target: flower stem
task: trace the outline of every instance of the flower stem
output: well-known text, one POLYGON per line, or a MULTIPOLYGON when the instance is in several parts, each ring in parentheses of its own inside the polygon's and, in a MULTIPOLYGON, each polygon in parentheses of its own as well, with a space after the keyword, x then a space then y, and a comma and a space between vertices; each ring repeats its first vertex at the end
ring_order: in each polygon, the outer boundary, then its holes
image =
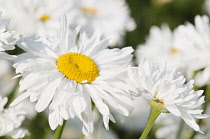
POLYGON ((84 139, 85 137, 83 133, 82 132, 80 139, 84 139))
POLYGON ((150 131, 155 121, 161 112, 161 111, 156 110, 158 109, 152 108, 152 110, 149 121, 148 122, 140 138, 138 139, 145 139, 150 131))
POLYGON ((54 139, 60 139, 64 128, 66 123, 66 121, 65 119, 62 126, 59 125, 56 130, 54 137, 54 139))

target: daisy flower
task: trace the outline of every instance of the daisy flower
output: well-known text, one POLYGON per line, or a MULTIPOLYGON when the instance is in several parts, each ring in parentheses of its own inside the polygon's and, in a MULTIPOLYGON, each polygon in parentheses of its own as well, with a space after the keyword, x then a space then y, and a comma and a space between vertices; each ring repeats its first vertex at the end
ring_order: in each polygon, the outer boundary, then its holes
POLYGON ((13 38, 15 33, 14 31, 7 31, 7 27, 8 27, 10 21, 5 19, 6 20, 1 19, 2 13, 1 11, 0 14, 0 58, 8 59, 12 58, 9 56, 4 52, 2 51, 9 50, 13 50, 14 48, 15 40, 17 39, 13 38))
POLYGON ((195 58, 196 59, 192 61, 191 64, 189 64, 193 70, 199 70, 204 69, 196 74, 195 79, 195 84, 198 86, 202 86, 208 84, 210 80, 210 64, 209 60, 210 50, 210 39, 209 41, 210 35, 210 29, 209 18, 206 16, 196 16, 195 19, 195 25, 193 25, 190 23, 188 23, 185 25, 180 26, 177 30, 179 34, 179 44, 183 46, 184 46, 190 50, 192 54, 195 58))
POLYGON ((172 31, 170 29, 167 24, 163 24, 160 28, 155 26, 150 29, 150 33, 145 43, 138 46, 135 54, 137 63, 139 63, 143 58, 147 58, 157 63, 158 63, 164 67, 166 64, 166 66, 171 68, 172 67, 178 69, 176 70, 183 73, 188 77, 186 78, 191 78, 193 74, 193 73, 192 69, 188 66, 195 60, 194 55, 194 54, 191 50, 191 49, 179 44, 180 39, 182 41, 182 37, 179 37, 178 38, 179 34, 176 30, 172 31))
POLYGON ((51 36, 49 37, 56 35, 59 30, 59 18, 61 14, 68 11, 71 2, 68 0, 3 0, 0 5, 0 9, 2 9, 5 14, 4 18, 12 18, 11 27, 11 29, 13 29, 20 33, 28 36, 31 35, 38 35, 51 36))
POLYGON ((146 40, 145 44, 139 45, 137 49, 135 54, 137 58, 137 63, 138 63, 145 57, 155 61, 164 65, 166 60, 167 64, 168 63, 171 63, 171 65, 175 65, 182 64, 175 58, 179 58, 181 53, 179 52, 181 52, 174 44, 174 34, 166 24, 165 24, 161 26, 161 28, 154 26, 150 29, 150 33, 147 39, 146 40), (171 60, 168 62, 167 61, 167 60, 171 60))
POLYGON ((100 40, 101 32, 97 30, 92 37, 88 38, 85 32, 78 27, 74 31, 70 32, 68 30, 68 25, 66 17, 64 16, 61 23, 61 39, 57 40, 52 38, 45 38, 36 36, 30 37, 22 37, 18 44, 19 47, 27 52, 17 56, 14 66, 19 74, 18 76, 22 76, 22 80, 20 82, 20 90, 25 92, 17 98, 11 105, 13 106, 27 97, 33 102, 37 101, 35 108, 39 113, 49 107, 49 123, 52 129, 55 129, 58 125, 62 125, 64 119, 74 118, 76 115, 83 123, 83 133, 87 135, 93 132, 92 102, 103 116, 104 124, 107 130, 108 128, 109 119, 114 120, 110 112, 110 107, 120 114, 127 116, 133 108, 133 104, 130 97, 130 91, 136 92, 136 90, 125 83, 116 76, 127 69, 125 65, 132 59, 133 48, 129 47, 122 49, 107 49, 109 42, 108 40, 100 40))
POLYGON ((130 16, 130 12, 125 0, 73 0, 71 11, 68 13, 71 18, 69 19, 75 24, 79 24, 84 26, 87 31, 88 35, 92 35, 94 31, 99 27, 97 26, 102 26, 104 32, 103 37, 111 40, 111 45, 114 46, 120 44, 122 44, 124 36, 126 31, 130 31, 134 30, 136 26, 134 20, 130 16))
POLYGON ((181 118, 192 128, 196 131, 201 132, 199 125, 195 122, 194 118, 207 118, 209 115, 201 114, 203 110, 196 109, 204 103, 204 96, 202 96, 204 90, 194 91, 193 88, 193 80, 192 80, 185 84, 186 79, 184 77, 181 73, 176 73, 174 69, 160 68, 158 65, 144 59, 140 62, 139 68, 129 69, 129 77, 133 84, 136 88, 140 89, 143 96, 149 100, 151 106, 159 111, 163 113, 171 113, 176 116, 181 118))
MULTIPOLYGON (((181 121, 182 122, 180 118, 176 117, 171 114, 166 113, 162 113, 164 114, 161 114, 158 118, 156 122, 156 124, 158 128, 155 133, 157 139, 177 139, 177 134, 179 130, 180 126, 181 121)), ((193 133, 191 129, 191 128, 188 127, 188 128, 183 125, 185 127, 182 130, 180 137, 185 138, 189 138, 192 133, 193 133)))
POLYGON ((11 136, 11 137, 16 139, 21 138, 25 137, 24 136, 29 134, 28 131, 20 127, 25 117, 25 111, 22 110, 22 105, 18 105, 14 107, 12 107, 5 109, 4 107, 6 104, 8 99, 5 97, 0 96, 0 126, 1 124, 0 132, 0 136, 11 136))

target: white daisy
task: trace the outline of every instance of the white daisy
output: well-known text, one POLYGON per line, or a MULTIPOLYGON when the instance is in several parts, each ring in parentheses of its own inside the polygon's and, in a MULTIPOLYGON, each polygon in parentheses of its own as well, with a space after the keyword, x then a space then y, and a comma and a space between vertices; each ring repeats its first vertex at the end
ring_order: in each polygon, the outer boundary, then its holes
MULTIPOLYGON (((210 128, 210 118, 205 118, 207 119, 203 119, 201 123, 201 128, 203 132, 204 130, 205 135, 201 134, 196 134, 194 138, 195 139, 209 139, 210 137, 210 131, 209 133, 210 129, 209 126, 210 128)), ((206 113, 210 113, 210 104, 208 104, 207 108, 206 113)))
POLYGON ((184 47, 188 48, 194 57, 195 60, 191 61, 191 63, 189 64, 193 70, 199 70, 204 68, 204 70, 198 73, 195 78, 195 84, 198 86, 202 86, 208 84, 210 80, 210 64, 209 60, 210 50, 210 29, 209 18, 206 16, 196 16, 195 19, 195 25, 188 23, 185 25, 181 26, 177 29, 179 36, 179 45, 186 46, 184 47))
POLYGON ((160 111, 164 113, 169 112, 176 116, 180 117, 191 127, 196 131, 201 132, 199 126, 195 121, 194 118, 205 118, 208 116, 201 114, 203 110, 198 110, 197 108, 204 103, 204 96, 202 96, 203 92, 202 90, 196 91, 193 90, 193 82, 192 80, 185 84, 186 79, 184 77, 181 73, 176 73, 175 70, 171 70, 166 68, 161 68, 157 65, 151 62, 146 60, 142 60, 138 68, 134 68, 133 73, 130 67, 129 73, 129 77, 133 83, 137 88, 141 90, 142 95, 148 99, 151 105, 160 111))
POLYGON ((102 26, 104 33, 104 38, 107 38, 111 40, 111 45, 114 46, 120 44, 122 44, 124 35, 126 31, 130 31, 134 30, 136 25, 135 24, 134 20, 130 17, 130 12, 125 0, 73 0, 72 9, 70 13, 69 11, 70 19, 71 21, 76 24, 80 24, 84 26, 87 31, 88 35, 92 35, 95 30, 100 26, 102 26))
POLYGON ((0 136, 10 136, 16 139, 17 138, 23 138, 24 136, 29 134, 28 131, 20 127, 25 117, 25 111, 22 110, 22 106, 21 105, 17 105, 17 106, 6 109, 4 107, 6 104, 8 99, 6 97, 4 98, 3 99, 1 95, 0 97, 0 126, 1 124, 0 132, 0 136))
POLYGON ((0 58, 7 59, 11 59, 12 57, 7 55, 4 51, 7 50, 13 50, 14 48, 15 41, 16 39, 14 37, 15 32, 13 31, 9 32, 11 31, 7 31, 7 27, 8 27, 10 21, 5 19, 6 20, 1 19, 2 13, 0 10, 0 58))
POLYGON ((12 18, 11 27, 11 28, 15 30, 21 34, 28 35, 40 35, 51 36, 56 35, 59 30, 59 18, 62 13, 67 12, 70 7, 70 0, 3 0, 0 5, 0 9, 2 9, 5 14, 5 18, 12 18))
MULTIPOLYGON (((15 32, 13 31, 9 32, 8 30, 7 32, 7 28, 9 24, 10 20, 6 20, 0 19, 0 48, 0 52, 7 50, 12 50, 14 49, 15 39, 16 38, 13 38, 15 32)), ((2 13, 2 12, 0 12, 0 17, 1 19, 2 13)))
POLYGON ((142 95, 141 97, 137 97, 133 98, 134 106, 135 109, 132 112, 130 116, 125 118, 125 122, 122 124, 117 125, 122 127, 120 128, 122 128, 129 132, 131 130, 137 132, 144 129, 146 124, 148 123, 146 122, 148 121, 144 120, 149 118, 150 110, 150 105, 147 100, 148 99, 145 99, 142 95), (141 106, 143 107, 138 107, 141 106), (142 124, 139 124, 140 123, 142 124))
MULTIPOLYGON (((157 117, 156 124, 158 128, 155 133, 157 139, 177 139, 177 134, 180 127, 181 119, 177 117, 172 116, 172 114, 168 114, 168 113, 166 114, 165 113, 161 114, 158 118, 157 117)), ((192 131, 189 127, 187 128, 184 124, 182 130, 180 134, 180 138, 186 139, 190 137, 190 136, 193 132, 192 131)))
POLYGON ((23 38, 18 43, 19 47, 26 51, 26 53, 17 56, 14 66, 17 72, 23 77, 20 83, 20 90, 25 92, 16 99, 11 105, 15 105, 19 102, 28 97, 33 102, 37 101, 35 108, 39 112, 43 111, 49 106, 50 113, 49 116, 49 123, 52 129, 55 129, 58 125, 62 125, 63 119, 67 120, 76 116, 83 122, 83 133, 86 135, 92 133, 93 129, 92 106, 91 102, 93 102, 99 111, 103 116, 103 120, 106 128, 108 129, 108 125, 109 119, 114 120, 110 112, 109 108, 111 108, 123 115, 128 115, 133 108, 133 106, 129 92, 130 90, 137 91, 119 80, 116 76, 123 71, 127 69, 125 65, 132 59, 133 48, 129 47, 122 49, 107 49, 109 44, 108 40, 100 40, 101 33, 98 31, 90 38, 87 37, 86 33, 77 28, 70 34, 68 31, 68 26, 66 17, 63 17, 61 22, 62 26, 62 32, 60 41, 50 38, 44 38, 35 36, 23 38))
POLYGON ((190 48, 184 47, 185 46, 179 44, 179 42, 181 38, 178 39, 179 33, 175 30, 173 33, 167 25, 162 25, 161 28, 155 26, 150 29, 150 33, 147 39, 145 44, 139 45, 137 49, 135 54, 137 62, 138 64, 143 58, 147 58, 159 64, 164 66, 167 65, 167 67, 172 67, 178 69, 176 70, 183 73, 188 77, 186 78, 191 78, 193 73, 193 72, 190 67, 189 67, 193 60, 195 60, 193 56, 194 53, 191 52, 190 48))

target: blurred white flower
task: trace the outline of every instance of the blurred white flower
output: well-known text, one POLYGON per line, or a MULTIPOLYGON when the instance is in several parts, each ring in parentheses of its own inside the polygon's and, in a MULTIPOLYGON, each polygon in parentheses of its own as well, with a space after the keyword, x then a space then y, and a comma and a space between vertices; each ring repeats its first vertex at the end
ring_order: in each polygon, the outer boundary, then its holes
POLYGON ((205 9, 210 16, 210 0, 205 0, 204 4, 203 5, 204 11, 205 9))
POLYGON ((20 127, 25 117, 25 111, 22 110, 22 106, 20 105, 14 106, 16 107, 12 107, 5 109, 4 110, 4 106, 5 106, 7 102, 7 98, 5 97, 0 96, 0 126, 1 124, 0 132, 0 136, 10 136, 16 139, 19 138, 23 138, 24 136, 29 134, 28 131, 20 127))
POLYGON ((127 116, 133 108, 133 104, 130 98, 130 90, 137 91, 115 77, 127 68, 126 64, 132 59, 133 48, 129 47, 122 49, 107 49, 109 44, 108 40, 100 40, 101 32, 99 31, 95 32, 91 38, 87 37, 86 33, 81 31, 79 27, 70 33, 68 31, 68 25, 66 16, 63 16, 61 24, 61 30, 62 32, 60 40, 55 40, 51 38, 44 38, 35 36, 22 38, 18 43, 19 47, 27 52, 16 57, 14 66, 17 72, 23 77, 20 83, 20 91, 26 91, 16 99, 11 105, 13 106, 24 99, 30 96, 30 101, 34 102, 37 101, 35 108, 39 112, 43 111, 49 106, 50 113, 49 116, 49 123, 52 129, 55 129, 58 125, 62 125, 64 119, 74 118, 76 115, 83 123, 83 133, 87 135, 93 132, 93 125, 92 106, 91 102, 94 102, 95 106, 103 116, 104 124, 107 130, 108 128, 109 119, 114 120, 110 112, 109 107, 115 110, 119 113, 127 116))
POLYGON ((73 0, 72 8, 70 12, 69 11, 69 16, 73 27, 75 23, 77 26, 78 24, 84 26, 89 36, 91 36, 96 29, 100 27, 104 29, 103 30, 104 34, 103 33, 104 38, 110 39, 111 41, 111 45, 114 46, 119 45, 117 44, 122 44, 124 39, 123 40, 126 31, 130 31, 134 30, 136 26, 134 20, 130 16, 130 12, 125 0, 73 0))
POLYGON ((25 117, 30 120, 34 118, 37 114, 37 111, 35 109, 35 104, 30 102, 29 98, 26 99, 20 102, 20 105, 22 105, 22 110, 24 110, 26 112, 25 117))
POLYGON ((84 138, 86 139, 119 139, 115 133, 111 131, 107 131, 104 127, 100 126, 101 127, 97 127, 97 128, 93 133, 93 134, 87 137, 84 138))
MULTIPOLYGON (((210 128, 210 118, 205 118, 207 119, 203 119, 203 121, 201 123, 201 128, 203 132, 204 130, 205 135, 199 134, 198 134, 193 138, 198 139, 209 139, 210 138, 210 134, 209 130, 210 132, 209 126, 210 128)), ((210 104, 208 104, 206 113, 210 113, 210 104)))
POLYGON ((177 71, 184 73, 186 77, 191 79, 193 72, 193 70, 189 67, 193 60, 196 60, 193 56, 194 52, 193 54, 190 49, 184 46, 179 44, 179 40, 178 39, 179 33, 175 30, 173 33, 168 26, 164 24, 164 25, 161 26, 161 28, 155 26, 150 29, 150 33, 147 39, 145 44, 139 45, 137 49, 135 54, 137 62, 138 63, 144 58, 146 58, 158 63, 163 66, 172 67, 177 69, 177 71))
POLYGON ((204 70, 196 74, 195 80, 195 84, 198 86, 202 86, 208 84, 210 80, 210 63, 209 59, 210 51, 210 29, 209 18, 206 16, 196 16, 195 19, 195 25, 188 23, 185 25, 179 26, 177 30, 177 31, 179 35, 179 45, 185 46, 192 54, 192 55, 194 58, 194 60, 189 64, 187 65, 191 66, 191 69, 195 70, 199 70, 204 68, 204 70))
POLYGON ((134 99, 133 97, 134 107, 135 108, 132 112, 130 116, 125 118, 125 122, 124 123, 119 125, 122 128, 126 129, 126 131, 132 130, 133 131, 139 131, 144 129, 146 124, 147 124, 147 120, 144 120, 149 118, 150 110, 150 105, 147 100, 143 97, 135 97, 134 99))
POLYGON ((1 8, 4 13, 4 18, 10 18, 12 19, 11 24, 11 28, 18 32, 19 34, 28 35, 38 35, 51 36, 55 36, 59 30, 59 17, 65 12, 67 12, 70 6, 70 0, 2 0, 0 6, 0 10, 1 8))
MULTIPOLYGON (((161 114, 157 119, 155 123, 159 127, 155 133, 157 139, 177 139, 177 134, 180 127, 181 119, 177 117, 173 116, 169 113, 168 115, 168 113, 166 114, 165 113, 161 114)), ((181 134, 179 138, 180 139, 185 139, 189 138, 189 136, 193 133, 189 127, 188 128, 183 125, 184 126, 181 132, 181 134)))
MULTIPOLYGON (((98 121, 94 124, 95 129, 93 133, 89 136, 83 137, 86 139, 118 139, 117 135, 113 132, 112 131, 108 131, 103 127, 102 118, 98 119, 94 117, 94 121, 98 121)), ((75 118, 76 119, 72 119, 68 120, 67 124, 66 124, 64 132, 63 130, 62 138, 65 139, 77 139, 81 137, 82 133, 80 130, 82 126, 81 120, 80 122, 79 119, 75 118)), ((97 112, 97 116, 99 116, 98 111, 97 112)), ((96 112, 95 110, 94 112, 96 112)))
POLYGON ((158 139, 175 139, 178 137, 176 136, 177 134, 180 122, 181 121, 180 118, 173 116, 170 114, 161 114, 157 119, 155 123, 161 126, 159 127, 161 128, 158 128, 155 134, 158 139))
POLYGON ((136 88, 140 89, 142 94, 145 98, 149 99, 150 104, 154 107, 157 105, 159 110, 164 113, 169 112, 178 117, 180 117, 192 128, 196 131, 201 132, 199 126, 193 118, 207 118, 209 115, 201 114, 203 110, 196 109, 204 103, 204 96, 202 96, 203 92, 202 90, 196 91, 193 90, 193 82, 192 80, 185 84, 186 79, 184 77, 181 73, 176 73, 174 69, 173 70, 165 68, 160 68, 159 65, 153 63, 144 59, 143 59, 140 64, 138 68, 133 68, 133 71, 130 67, 128 74, 130 79, 136 87, 136 88))
MULTIPOLYGON (((7 30, 10 20, 6 20, 0 19, 0 48, 0 52, 7 50, 12 50, 16 47, 14 47, 15 41, 17 39, 13 38, 15 32, 13 31, 10 32, 8 31, 7 30)), ((2 13, 2 12, 0 12, 0 17, 1 19, 2 13)))
POLYGON ((16 39, 14 38, 15 32, 13 31, 9 32, 11 31, 7 31, 7 29, 10 21, 11 20, 1 19, 2 13, 0 10, 0 58, 5 59, 11 59, 14 57, 12 56, 7 55, 4 51, 7 50, 13 50, 15 47, 14 46, 16 39))
POLYGON ((11 79, 15 76, 15 72, 12 69, 12 63, 9 62, 5 60, 1 60, 0 58, 0 67, 1 65, 0 72, 0 92, 1 90, 0 94, 3 96, 7 96, 10 92, 11 93, 14 88, 17 81, 14 78, 13 80, 11 79))

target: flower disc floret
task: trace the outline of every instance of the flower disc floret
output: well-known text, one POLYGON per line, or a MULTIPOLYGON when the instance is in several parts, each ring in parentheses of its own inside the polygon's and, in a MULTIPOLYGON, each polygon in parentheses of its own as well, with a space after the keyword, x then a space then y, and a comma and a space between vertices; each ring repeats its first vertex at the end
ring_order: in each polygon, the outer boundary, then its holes
POLYGON ((96 79, 99 75, 98 67, 97 66, 91 58, 82 54, 76 53, 66 53, 68 54, 61 55, 57 60, 57 66, 58 70, 62 73, 68 78, 71 80, 74 80, 79 83, 90 83, 96 79))
POLYGON ((96 15, 98 12, 98 10, 94 8, 84 7, 82 7, 82 11, 89 14, 96 15))
POLYGON ((50 19, 50 15, 46 14, 45 14, 39 19, 43 22, 45 22, 49 20, 50 19))

